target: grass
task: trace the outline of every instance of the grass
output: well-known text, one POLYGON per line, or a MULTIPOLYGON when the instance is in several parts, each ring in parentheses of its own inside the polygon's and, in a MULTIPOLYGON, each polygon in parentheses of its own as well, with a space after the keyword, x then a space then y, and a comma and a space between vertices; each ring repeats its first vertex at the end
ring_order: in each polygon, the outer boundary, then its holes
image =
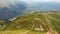
MULTIPOLYGON (((0 34, 17 34, 27 31, 25 30, 16 30, 10 31, 12 30, 7 30, 5 31, 0 31, 0 34)), ((25 34, 46 34, 46 32, 41 32, 35 31, 31 31, 25 34)))
POLYGON ((26 34, 46 34, 46 32, 42 32, 36 31, 31 31, 26 34))
MULTIPOLYGON (((46 20, 44 20, 45 17, 42 15, 42 13, 33 13, 33 14, 27 14, 27 15, 24 15, 15 20, 6 26, 6 28, 4 29, 5 31, 0 31, 0 34, 18 34, 27 31, 28 29, 31 29, 33 21, 34 22, 35 27, 40 27, 40 25, 42 22, 40 22, 43 21, 44 23, 43 25, 45 24, 47 28, 48 22, 46 23, 46 20), (21 25, 22 27, 19 30, 16 28, 16 26, 21 25), (41 19, 41 21, 34 20, 34 18, 38 18, 41 19)), ((50 27, 53 27, 54 26, 54 29, 56 29, 56 31, 60 32, 60 21, 59 22, 55 20, 60 18, 58 14, 58 17, 56 17, 56 19, 55 19, 55 16, 57 16, 57 15, 55 15, 53 14, 51 15, 51 14, 48 14, 49 17, 46 16, 45 14, 46 17, 47 17, 48 20, 47 21, 49 20, 52 23, 50 27), (59 17, 59 18, 58 17, 59 17)), ((26 34, 46 34, 47 32, 33 31, 33 30, 26 33, 26 34)), ((49 28, 49 27, 48 27, 49 28)))
POLYGON ((27 31, 23 29, 21 30, 12 30, 0 31, 0 34, 18 34, 22 32, 27 31))

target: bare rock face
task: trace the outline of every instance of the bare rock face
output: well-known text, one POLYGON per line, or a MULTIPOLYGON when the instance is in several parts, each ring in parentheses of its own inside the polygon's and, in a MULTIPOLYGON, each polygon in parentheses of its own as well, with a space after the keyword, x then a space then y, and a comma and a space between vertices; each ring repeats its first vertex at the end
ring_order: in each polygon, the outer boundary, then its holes
POLYGON ((40 31, 40 28, 36 28, 33 30, 40 31))
POLYGON ((36 28, 33 30, 40 31, 44 31, 44 29, 42 28, 36 28))
POLYGON ((17 29, 20 29, 21 27, 21 25, 16 26, 17 29))
POLYGON ((52 34, 52 32, 48 31, 47 34, 52 34))
POLYGON ((41 19, 37 18, 34 18, 34 19, 39 21, 41 19))
POLYGON ((51 32, 47 32, 47 34, 53 34, 51 32))
POLYGON ((6 27, 6 25, 2 26, 5 27, 6 27))
POLYGON ((40 31, 44 31, 45 30, 40 24, 40 31))

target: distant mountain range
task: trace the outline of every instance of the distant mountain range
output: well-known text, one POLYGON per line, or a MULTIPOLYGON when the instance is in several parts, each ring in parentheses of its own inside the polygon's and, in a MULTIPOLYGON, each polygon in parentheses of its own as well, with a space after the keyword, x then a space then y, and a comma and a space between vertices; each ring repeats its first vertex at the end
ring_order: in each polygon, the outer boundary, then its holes
POLYGON ((25 13, 30 13, 34 11, 42 11, 55 10, 60 10, 60 3, 52 3, 54 2, 50 3, 35 3, 29 4, 25 2, 21 2, 23 1, 19 2, 15 2, 15 5, 11 4, 10 5, 9 7, 5 7, 1 8, 0 6, 0 19, 11 19, 19 16, 25 13))
POLYGON ((37 2, 38 3, 33 3, 31 4, 37 8, 37 9, 46 11, 53 10, 60 10, 60 3, 50 2, 41 3, 37 2))

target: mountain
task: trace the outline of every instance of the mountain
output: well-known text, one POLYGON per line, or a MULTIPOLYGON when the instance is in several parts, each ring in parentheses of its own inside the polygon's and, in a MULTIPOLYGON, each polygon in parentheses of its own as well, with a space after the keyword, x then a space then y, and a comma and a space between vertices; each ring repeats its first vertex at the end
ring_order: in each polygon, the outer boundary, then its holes
POLYGON ((60 10, 60 3, 52 2, 46 2, 42 3, 38 2, 36 3, 32 3, 33 6, 36 7, 37 11, 38 9, 44 11, 55 10, 60 10))
POLYGON ((46 11, 52 10, 50 11, 54 10, 52 11, 59 10, 60 10, 60 3, 47 2, 43 3, 38 3, 40 2, 29 4, 25 2, 21 1, 19 2, 15 2, 15 4, 10 4, 9 7, 5 7, 1 8, 0 6, 0 19, 12 19, 24 14, 35 12, 46 11))
POLYGON ((15 5, 11 4, 10 3, 9 7, 5 7, 1 8, 0 6, 0 19, 11 19, 15 17, 20 16, 22 13, 23 15, 23 13, 26 9, 28 4, 24 2, 20 1, 22 2, 15 2, 15 5))
MULTIPOLYGON (((3 27, 2 25, 3 30, 29 30, 34 31, 32 30, 36 31, 35 28, 39 28, 40 29, 40 26, 43 27, 44 31, 43 29, 43 32, 47 32, 47 31, 51 30, 55 32, 56 32, 56 31, 60 33, 60 18, 58 18, 60 15, 60 14, 57 13, 60 13, 60 12, 35 12, 31 14, 26 14, 19 17, 13 21, 12 22, 8 22, 10 23, 8 24, 3 28, 3 27)), ((40 30, 36 30, 39 31, 40 31, 40 30)), ((40 34, 40 33, 39 32, 39 34, 40 34)))
POLYGON ((45 3, 35 2, 37 3, 33 3, 29 4, 29 8, 26 10, 31 13, 31 12, 35 12, 46 11, 56 11, 60 10, 60 3, 50 2, 43 2, 45 3))

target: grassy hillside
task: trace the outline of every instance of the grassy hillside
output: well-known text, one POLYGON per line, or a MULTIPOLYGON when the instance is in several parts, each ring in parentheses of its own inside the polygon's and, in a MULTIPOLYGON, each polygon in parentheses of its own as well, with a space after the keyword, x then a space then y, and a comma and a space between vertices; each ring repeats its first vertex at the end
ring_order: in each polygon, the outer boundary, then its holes
MULTIPOLYGON (((27 32, 26 34, 46 34, 46 32, 50 31, 53 32, 53 34, 55 33, 56 34, 56 32, 60 33, 60 15, 59 12, 35 12, 30 14, 25 14, 25 15, 23 15, 17 18, 18 18, 11 22, 9 22, 9 24, 8 25, 6 25, 6 27, 3 28, 3 30, 7 30, 7 31, 3 32, 3 34, 6 32, 9 31, 9 32, 15 32, 16 30, 18 30, 16 34, 18 33, 20 33, 28 30, 30 32, 27 32), (37 28, 41 29, 42 27, 44 30, 42 31, 42 30, 35 30, 37 28), (10 30, 12 30, 10 31, 10 30), (22 31, 20 32, 20 31, 22 31), (41 26, 41 27, 40 27, 41 26)), ((8 34, 8 33, 5 33, 8 34)), ((11 34, 12 34, 12 33, 11 34)), ((14 33, 13 33, 14 34, 14 33)))
POLYGON ((8 20, 0 20, 0 30, 4 30, 4 28, 11 22, 8 20))

